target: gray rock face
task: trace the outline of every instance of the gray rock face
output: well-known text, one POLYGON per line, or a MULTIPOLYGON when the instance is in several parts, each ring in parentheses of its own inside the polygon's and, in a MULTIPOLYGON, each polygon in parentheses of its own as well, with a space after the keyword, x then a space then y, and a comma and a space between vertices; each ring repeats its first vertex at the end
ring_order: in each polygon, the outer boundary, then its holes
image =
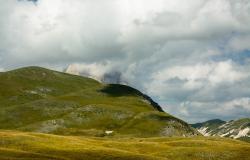
POLYGON ((199 131, 199 132, 205 136, 213 136, 228 137, 236 139, 241 138, 250 138, 250 118, 242 118, 244 119, 232 120, 227 122, 219 120, 211 120, 206 122, 194 124, 191 125, 199 131))

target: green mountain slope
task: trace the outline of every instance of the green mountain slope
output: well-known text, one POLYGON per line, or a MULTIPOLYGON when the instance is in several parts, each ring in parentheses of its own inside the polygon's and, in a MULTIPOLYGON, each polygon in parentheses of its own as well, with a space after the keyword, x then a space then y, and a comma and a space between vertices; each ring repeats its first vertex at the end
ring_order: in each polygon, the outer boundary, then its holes
POLYGON ((45 134, 16 132, 10 131, 0 131, 0 159, 3 160, 32 160, 86 160, 162 160, 249 160, 250 144, 243 142, 224 138, 206 137, 199 137, 185 138, 183 137, 161 138, 95 138, 72 136, 60 136, 45 134))
POLYGON ((28 67, 6 72, 0 74, 0 129, 27 131, 46 133, 52 133, 62 135, 114 136, 136 136, 140 137, 163 136, 190 136, 197 135, 197 132, 186 123, 162 111, 161 107, 150 98, 137 90, 128 86, 112 84, 108 85, 102 84, 92 79, 63 73, 50 70, 38 67, 28 67))

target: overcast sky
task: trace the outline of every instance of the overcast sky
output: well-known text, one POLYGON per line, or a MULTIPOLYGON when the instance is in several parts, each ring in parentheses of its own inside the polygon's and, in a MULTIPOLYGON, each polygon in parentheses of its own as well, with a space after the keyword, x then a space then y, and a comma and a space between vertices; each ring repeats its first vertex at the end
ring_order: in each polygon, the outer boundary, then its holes
POLYGON ((0 0, 0 72, 24 66, 37 65, 59 70, 65 69, 68 65, 73 64, 80 70, 88 71, 93 76, 100 77, 108 73, 116 72, 121 73, 121 78, 130 85, 152 96, 154 100, 161 104, 164 110, 191 123, 216 118, 227 120, 244 117, 250 117, 250 0, 244 0, 109 0, 40 0, 36 1, 20 0, 0 0))

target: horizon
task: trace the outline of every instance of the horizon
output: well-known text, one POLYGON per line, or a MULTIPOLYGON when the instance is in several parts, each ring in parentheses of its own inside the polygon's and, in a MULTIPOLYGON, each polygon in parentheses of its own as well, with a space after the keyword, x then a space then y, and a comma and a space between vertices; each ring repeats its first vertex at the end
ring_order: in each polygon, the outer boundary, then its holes
POLYGON ((0 7, 0 73, 27 66, 39 66, 63 72, 70 66, 80 75, 94 77, 98 79, 106 79, 110 82, 125 83, 152 97, 166 112, 171 114, 190 123, 202 122, 213 119, 219 119, 227 121, 235 119, 250 117, 250 9, 250 1, 240 0, 198 0, 184 1, 159 0, 146 2, 142 0, 134 2, 123 0, 110 0, 106 1, 90 0, 83 1, 79 0, 72 1, 68 0, 7 0, 0 7))

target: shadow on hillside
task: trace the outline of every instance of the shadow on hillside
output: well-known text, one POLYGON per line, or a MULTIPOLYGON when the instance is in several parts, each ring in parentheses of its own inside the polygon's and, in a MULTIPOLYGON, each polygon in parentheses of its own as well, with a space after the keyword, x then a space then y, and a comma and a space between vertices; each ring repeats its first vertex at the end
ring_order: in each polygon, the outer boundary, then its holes
POLYGON ((141 93, 137 90, 128 86, 117 84, 110 84, 104 87, 104 88, 100 90, 100 92, 105 93, 111 96, 117 97, 122 96, 130 96, 141 95, 141 93))
POLYGON ((156 109, 161 112, 164 112, 160 105, 152 100, 150 97, 131 87, 125 85, 117 84, 109 84, 100 90, 100 92, 107 94, 114 97, 127 96, 140 96, 144 98, 146 100, 156 109))

